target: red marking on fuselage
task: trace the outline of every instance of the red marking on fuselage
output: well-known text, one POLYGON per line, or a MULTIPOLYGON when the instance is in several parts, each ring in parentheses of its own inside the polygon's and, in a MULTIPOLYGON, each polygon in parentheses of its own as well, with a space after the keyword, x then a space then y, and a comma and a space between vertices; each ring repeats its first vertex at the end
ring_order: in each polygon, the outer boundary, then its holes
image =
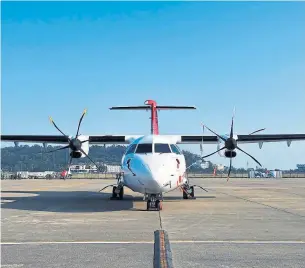
POLYGON ((150 105, 151 107, 151 134, 153 134, 158 135, 159 133, 158 119, 157 108, 156 109, 157 104, 156 101, 152 100, 146 100, 145 103, 146 105, 150 105))

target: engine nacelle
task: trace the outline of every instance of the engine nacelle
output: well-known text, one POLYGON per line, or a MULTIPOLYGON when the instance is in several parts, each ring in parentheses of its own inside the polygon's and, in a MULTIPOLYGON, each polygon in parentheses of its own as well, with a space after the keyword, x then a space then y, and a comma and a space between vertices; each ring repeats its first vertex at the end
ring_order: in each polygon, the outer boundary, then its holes
POLYGON ((237 154, 236 151, 226 150, 224 153, 225 157, 229 158, 233 158, 236 157, 237 154))
MULTIPOLYGON (((80 135, 77 139, 81 141, 85 141, 87 142, 82 143, 81 147, 83 151, 87 154, 89 153, 89 141, 86 141, 89 139, 89 136, 80 135)), ((83 158, 87 156, 80 151, 74 151, 70 150, 70 156, 73 158, 83 158)))
POLYGON ((84 157, 82 152, 78 151, 71 151, 70 154, 71 157, 74 158, 81 158, 83 156, 84 157))

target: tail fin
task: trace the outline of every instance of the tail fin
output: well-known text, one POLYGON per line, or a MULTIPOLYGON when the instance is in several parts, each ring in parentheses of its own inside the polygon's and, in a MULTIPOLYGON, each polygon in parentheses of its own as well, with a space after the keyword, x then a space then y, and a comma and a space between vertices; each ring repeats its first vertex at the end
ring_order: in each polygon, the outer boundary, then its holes
POLYGON ((147 100, 144 102, 145 106, 121 106, 111 107, 110 110, 151 110, 151 134, 155 134, 155 135, 159 134, 158 117, 157 110, 169 110, 188 109, 196 109, 196 107, 190 106, 163 106, 157 105, 156 101, 152 100, 147 100))

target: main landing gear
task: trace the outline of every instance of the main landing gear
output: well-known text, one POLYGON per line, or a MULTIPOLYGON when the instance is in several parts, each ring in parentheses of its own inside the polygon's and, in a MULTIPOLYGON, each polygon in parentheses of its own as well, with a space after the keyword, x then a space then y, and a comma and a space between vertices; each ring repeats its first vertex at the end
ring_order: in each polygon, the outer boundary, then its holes
POLYGON ((159 211, 162 210, 162 199, 163 201, 162 195, 158 194, 150 194, 146 197, 148 197, 147 203, 147 207, 146 209, 147 211, 151 210, 155 210, 159 211))
POLYGON ((115 185, 109 185, 105 187, 98 192, 100 192, 107 188, 112 186, 113 187, 112 191, 112 195, 110 199, 113 200, 118 200, 116 199, 122 200, 124 196, 124 188, 123 177, 121 173, 117 174, 117 184, 115 185))
POLYGON ((183 199, 195 199, 194 194, 194 186, 189 186, 189 184, 184 184, 183 186, 182 184, 182 188, 181 186, 183 193, 183 199))
POLYGON ((117 186, 113 186, 112 195, 111 199, 117 199, 122 200, 124 195, 124 187, 119 185, 117 186))
POLYGON ((196 185, 190 186, 188 182, 185 182, 181 187, 181 188, 183 192, 183 199, 196 199, 195 195, 194 194, 194 187, 196 187, 196 186, 207 192, 208 192, 207 190, 200 186, 196 185))

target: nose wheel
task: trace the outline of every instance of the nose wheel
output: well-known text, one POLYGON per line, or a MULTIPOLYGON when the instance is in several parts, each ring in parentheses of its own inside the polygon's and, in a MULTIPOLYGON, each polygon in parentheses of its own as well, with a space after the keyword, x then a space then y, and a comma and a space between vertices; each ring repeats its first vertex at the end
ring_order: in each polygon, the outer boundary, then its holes
POLYGON ((156 195, 151 195, 149 199, 147 201, 147 211, 151 210, 155 210, 158 211, 162 210, 162 200, 158 199, 156 195))

